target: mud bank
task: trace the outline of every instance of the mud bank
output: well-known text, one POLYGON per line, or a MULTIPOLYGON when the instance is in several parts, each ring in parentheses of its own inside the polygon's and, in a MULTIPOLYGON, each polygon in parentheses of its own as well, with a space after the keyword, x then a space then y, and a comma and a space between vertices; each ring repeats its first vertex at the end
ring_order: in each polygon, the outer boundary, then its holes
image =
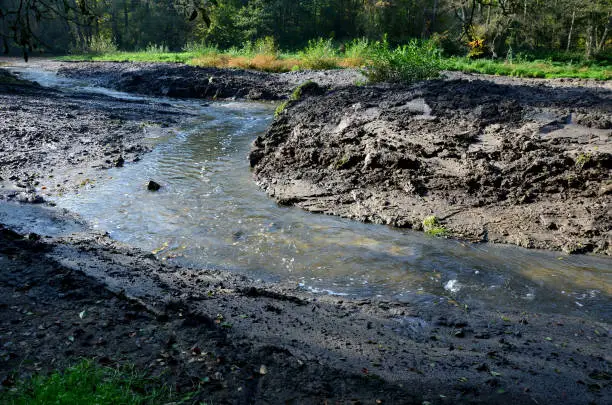
POLYGON ((472 240, 515 244, 525 247, 581 252, 612 253, 610 204, 612 200, 611 170, 612 166, 612 89, 606 85, 568 81, 551 82, 497 78, 453 74, 454 79, 437 80, 406 87, 375 86, 346 88, 293 103, 277 118, 265 136, 256 139, 250 158, 258 183, 280 203, 296 205, 313 212, 338 215, 364 221, 423 230, 424 218, 436 216, 438 230, 450 236, 472 240))
POLYGON ((167 266, 146 254, 90 232, 63 237, 40 237, 0 229, 0 308, 1 371, 4 386, 9 388, 16 377, 60 367, 87 356, 107 365, 136 364, 182 392, 202 390, 196 399, 221 404, 279 403, 358 403, 420 404, 426 401, 437 404, 476 403, 605 404, 610 398, 609 325, 574 317, 509 311, 501 313, 463 307, 457 302, 443 298, 424 303, 377 300, 349 300, 328 296, 314 296, 290 285, 271 285, 223 272, 167 266))
POLYGON ((133 99, 119 99, 99 94, 69 93, 42 87, 34 83, 22 81, 0 68, 0 113, 2 120, 0 127, 0 197, 25 202, 43 202, 46 195, 59 193, 85 186, 104 174, 104 168, 117 167, 139 159, 142 154, 150 150, 157 140, 173 133, 171 127, 191 117, 178 109, 163 103, 133 99))
MULTIPOLYGON (((9 389, 18 377, 59 368, 87 356, 107 365, 134 363, 182 392, 201 390, 196 400, 221 404, 280 403, 306 404, 327 403, 439 404, 477 403, 608 404, 612 395, 609 323, 576 316, 468 307, 448 297, 431 297, 403 302, 380 299, 362 300, 311 294, 294 285, 268 284, 226 272, 170 266, 155 259, 153 255, 116 242, 76 221, 71 214, 41 207, 40 216, 64 225, 70 232, 39 235, 0 227, 0 390, 9 389)), ((0 168, 7 197, 25 201, 20 194, 34 196, 61 191, 61 187, 44 191, 35 183, 50 176, 62 179, 63 187, 78 187, 82 172, 104 173, 104 168, 135 159, 149 148, 147 132, 190 118, 165 107, 143 101, 118 100, 89 94, 66 94, 7 79, 0 86, 1 135, 0 168), (155 125, 140 125, 154 119, 155 125)), ((383 90, 354 89, 336 92, 337 97, 354 92, 383 90)), ((276 122, 272 132, 287 120, 289 115, 276 122)), ((306 100, 304 104, 324 102, 324 98, 306 100)), ((14 216, 20 216, 20 205, 14 205, 14 216)))
POLYGON ((163 63, 65 63, 58 68, 58 73, 69 77, 89 80, 101 86, 128 92, 159 96, 194 98, 263 100, 278 100, 286 98, 297 85, 309 80, 315 81, 320 85, 330 89, 349 86, 364 78, 358 71, 349 69, 333 71, 303 71, 278 74, 233 69, 201 68, 181 64, 163 63))

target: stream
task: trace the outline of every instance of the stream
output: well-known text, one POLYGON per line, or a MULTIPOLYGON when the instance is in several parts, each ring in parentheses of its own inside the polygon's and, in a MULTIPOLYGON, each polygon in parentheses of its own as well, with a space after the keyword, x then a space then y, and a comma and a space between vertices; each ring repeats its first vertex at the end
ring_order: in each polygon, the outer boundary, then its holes
MULTIPOLYGON (((154 253, 162 260, 192 267, 222 269, 269 281, 290 281, 312 292, 360 297, 382 296, 406 302, 437 302, 441 297, 469 307, 484 305, 495 308, 573 314, 599 320, 609 320, 612 315, 612 262, 611 258, 522 249, 514 246, 469 243, 428 236, 422 233, 309 213, 296 208, 279 206, 256 186, 252 178, 247 158, 251 143, 271 123, 274 107, 269 104, 240 102, 211 102, 143 97, 97 87, 36 69, 18 69, 23 78, 66 91, 94 92, 125 99, 142 99, 176 106, 198 117, 175 129, 172 136, 160 135, 154 126, 145 128, 148 137, 157 146, 138 162, 105 171, 102 180, 87 182, 78 190, 50 199, 59 207, 77 214, 97 230, 108 232, 115 239, 154 253), (149 192, 145 186, 152 179, 163 186, 158 192, 149 192)), ((6 221, 10 214, 0 207, 0 221, 6 221)), ((37 207, 23 221, 35 222, 37 207)), ((48 221, 38 220, 44 229, 51 226, 48 221)))

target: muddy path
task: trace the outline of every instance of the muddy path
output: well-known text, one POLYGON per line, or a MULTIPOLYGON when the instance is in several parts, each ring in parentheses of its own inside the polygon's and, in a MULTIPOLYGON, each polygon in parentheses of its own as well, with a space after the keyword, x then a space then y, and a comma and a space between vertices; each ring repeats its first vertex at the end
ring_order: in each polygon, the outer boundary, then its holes
MULTIPOLYGON (((314 404, 319 403, 448 404, 463 403, 547 403, 607 404, 612 396, 610 377, 610 323, 579 316, 471 307, 447 297, 400 302, 379 298, 360 300, 308 293, 295 284, 270 284, 227 272, 171 266, 157 260, 152 254, 121 244, 96 231, 69 213, 41 204, 34 215, 54 225, 37 235, 24 230, 0 228, 0 376, 5 390, 20 376, 51 370, 90 356, 105 364, 134 363, 183 392, 200 389, 198 400, 222 404, 274 403, 314 404)), ((58 176, 66 188, 77 187, 75 174, 87 167, 103 174, 104 168, 137 159, 153 146, 146 137, 150 130, 171 131, 174 124, 190 117, 179 111, 141 100, 121 100, 88 94, 67 94, 4 78, 0 83, 0 110, 2 114, 0 158, 5 200, 37 201, 37 182, 43 176, 58 176), (82 125, 87 125, 87 144, 82 144, 82 125)), ((1 201, 14 217, 25 217, 24 206, 1 201)))
POLYGON ((506 243, 532 248, 611 254, 612 150, 612 90, 609 86, 578 82, 538 82, 453 74, 454 78, 431 81, 408 87, 371 86, 346 88, 293 102, 274 122, 266 135, 256 139, 250 158, 258 183, 280 203, 298 206, 313 212, 344 216, 353 219, 421 230, 425 218, 435 216, 435 227, 446 235, 475 241, 506 243))

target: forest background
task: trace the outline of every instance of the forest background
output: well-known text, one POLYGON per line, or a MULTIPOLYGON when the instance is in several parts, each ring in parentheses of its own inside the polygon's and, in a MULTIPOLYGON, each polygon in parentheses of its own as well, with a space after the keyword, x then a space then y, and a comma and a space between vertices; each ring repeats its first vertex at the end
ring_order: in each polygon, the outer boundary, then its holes
POLYGON ((5 53, 40 52, 51 54, 111 54, 120 51, 146 51, 150 53, 189 52, 187 56, 174 61, 185 61, 195 55, 221 51, 277 53, 297 51, 308 47, 341 54, 359 44, 364 48, 373 43, 383 41, 393 47, 415 41, 431 43, 446 57, 514 61, 542 61, 610 66, 612 43, 610 28, 612 24, 612 0, 155 0, 1 0, 0 5, 0 33, 5 53))

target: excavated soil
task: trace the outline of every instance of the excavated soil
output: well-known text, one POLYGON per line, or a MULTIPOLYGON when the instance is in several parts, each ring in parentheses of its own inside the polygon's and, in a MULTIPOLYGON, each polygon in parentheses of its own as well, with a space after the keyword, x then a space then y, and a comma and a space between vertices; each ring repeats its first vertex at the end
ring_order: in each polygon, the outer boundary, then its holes
MULTIPOLYGON (((588 317, 465 306, 447 297, 401 302, 380 298, 361 300, 307 293, 297 285, 263 283, 228 272, 177 267, 160 262, 153 255, 111 240, 64 212, 42 204, 38 217, 72 230, 62 235, 19 232, 0 225, 0 395, 23 377, 64 367, 86 356, 106 365, 134 364, 180 392, 199 391, 193 403, 254 404, 500 404, 608 404, 612 396, 609 323, 588 317)), ((347 88, 294 104, 276 122, 251 157, 260 180, 284 202, 293 202, 316 211, 331 212, 331 201, 337 201, 336 213, 345 215, 343 198, 349 194, 359 201, 359 186, 350 191, 346 184, 361 184, 356 170, 364 167, 362 178, 377 178, 392 185, 408 179, 417 191, 403 192, 424 204, 452 197, 474 210, 474 198, 457 191, 468 183, 480 190, 483 212, 497 200, 501 209, 545 202, 540 195, 550 196, 563 167, 571 167, 581 186, 571 186, 566 193, 603 219, 596 230, 610 224, 606 213, 594 210, 590 202, 608 203, 609 194, 600 192, 597 183, 610 161, 604 154, 605 141, 597 148, 576 141, 577 152, 591 153, 578 170, 576 157, 544 156, 546 151, 568 150, 573 138, 551 142, 530 138, 535 150, 516 140, 516 150, 504 147, 514 158, 470 150, 466 144, 476 145, 467 129, 497 137, 510 132, 520 140, 528 138, 524 110, 528 107, 515 92, 486 82, 431 82, 409 89, 347 88), (522 190, 539 184, 534 202, 520 201, 522 194, 509 191, 504 201, 489 183, 492 163, 513 167, 530 155, 550 164, 548 182, 525 178, 522 190), (433 176, 445 153, 469 174, 471 166, 455 155, 460 152, 478 157, 480 178, 475 183, 460 176, 433 176), (454 108, 442 108, 467 89, 479 88, 487 109, 474 102, 472 125, 466 117, 468 97, 461 97, 454 108), (380 154, 357 160, 365 139, 378 140, 380 154), (421 147, 400 137, 414 124, 422 128, 421 147), (336 184, 337 196, 302 191, 336 184), (435 139, 432 132, 443 122, 454 123, 435 139), (308 154, 287 147, 298 143, 311 145, 308 154), (497 123, 501 131, 484 132, 497 123)), ((156 103, 74 93, 62 93, 20 81, 0 70, 0 174, 4 199, 41 202, 36 181, 54 176, 61 188, 72 188, 79 172, 103 173, 105 168, 134 160, 151 148, 150 131, 167 131, 189 116, 156 103)), ((572 121, 603 128, 608 92, 570 88, 567 101, 544 88, 540 100, 572 113, 572 121)), ((1 201, 18 218, 24 205, 1 201)), ((501 178, 514 184, 519 181, 510 171, 501 178)), ((578 210, 565 213, 569 224, 581 222, 568 216, 578 210)), ((385 184, 368 183, 378 193, 385 184)), ((559 197, 558 205, 575 209, 559 197)), ((592 236, 594 244, 601 242, 601 234, 592 236)), ((514 91, 532 91, 530 85, 514 91)), ((557 232, 565 223, 557 220, 557 232)))
POLYGON ((409 87, 374 86, 342 88, 294 101, 279 115, 265 135, 256 140, 250 158, 257 181, 278 203, 296 205, 313 212, 344 216, 359 220, 422 230, 425 217, 436 216, 438 228, 444 228, 447 235, 475 241, 510 243, 530 248, 611 254, 612 150, 612 90, 609 85, 575 81, 541 81, 478 77, 454 74, 454 78, 429 81, 409 87))

